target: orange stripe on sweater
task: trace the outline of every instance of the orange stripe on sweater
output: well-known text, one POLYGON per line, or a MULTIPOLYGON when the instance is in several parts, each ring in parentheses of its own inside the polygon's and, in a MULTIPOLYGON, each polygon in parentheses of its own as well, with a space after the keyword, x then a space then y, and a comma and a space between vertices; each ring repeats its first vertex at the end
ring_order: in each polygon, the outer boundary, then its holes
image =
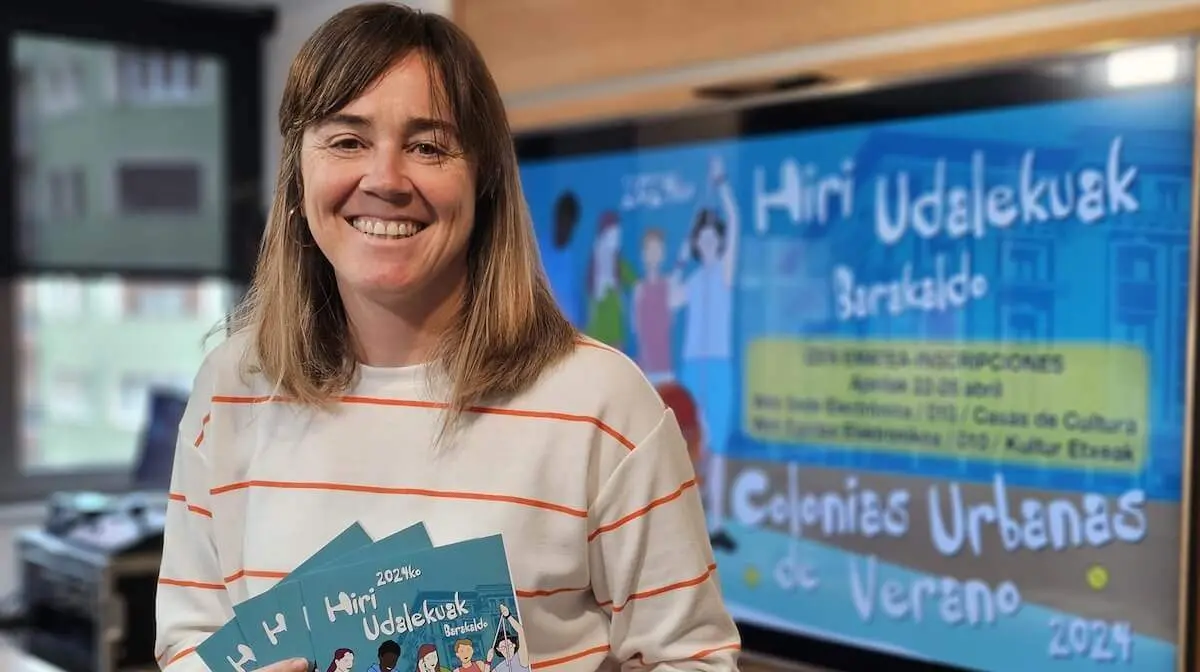
MULTIPOLYGON (((629 450, 633 450, 637 445, 615 429, 596 417, 579 414, 551 411, 505 408, 482 406, 472 406, 465 409, 470 413, 587 424, 594 426, 629 450)), ((420 400, 372 397, 352 395, 338 397, 340 403, 351 404, 414 408, 434 410, 443 410, 448 407, 445 403, 420 400)), ((289 403, 288 398, 279 396, 241 396, 220 395, 212 397, 212 403, 243 405, 271 403, 289 403)))
POLYGON ((214 488, 209 492, 215 496, 239 490, 254 488, 323 491, 335 491, 368 494, 409 496, 476 501, 502 502, 546 510, 585 519, 589 514, 586 510, 530 498, 508 495, 463 491, 445 491, 417 488, 388 487, 328 482, 304 482, 251 480, 242 482, 232 483, 214 488))
POLYGON ((618 605, 611 601, 601 602, 600 607, 611 607, 614 613, 622 611, 633 601, 653 597, 683 589, 699 586, 709 579, 716 570, 716 564, 710 564, 705 572, 697 577, 660 587, 631 594, 625 601, 618 605))
POLYGON ((653 500, 645 506, 628 514, 617 520, 597 527, 588 537, 589 542, 602 534, 612 531, 639 518, 646 516, 649 512, 658 507, 680 498, 686 490, 697 485, 697 480, 693 478, 683 483, 676 490, 669 494, 653 500))
POLYGON ((543 669, 565 664, 590 656, 610 652, 610 645, 604 644, 556 658, 539 661, 534 661, 531 666, 534 669, 543 669))

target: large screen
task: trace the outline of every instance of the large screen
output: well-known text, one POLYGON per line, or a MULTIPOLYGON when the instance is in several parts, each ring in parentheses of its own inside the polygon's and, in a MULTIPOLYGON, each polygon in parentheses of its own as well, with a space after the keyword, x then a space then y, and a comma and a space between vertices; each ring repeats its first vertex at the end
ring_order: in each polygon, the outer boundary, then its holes
POLYGON ((1112 90, 1081 60, 992 76, 669 120, 537 134, 521 139, 522 175, 550 281, 566 313, 583 331, 629 353, 660 389, 688 435, 701 483, 723 594, 740 624, 957 668, 1002 671, 1176 670, 1182 570, 1191 282, 1195 87, 1189 70, 1168 84, 1112 90))

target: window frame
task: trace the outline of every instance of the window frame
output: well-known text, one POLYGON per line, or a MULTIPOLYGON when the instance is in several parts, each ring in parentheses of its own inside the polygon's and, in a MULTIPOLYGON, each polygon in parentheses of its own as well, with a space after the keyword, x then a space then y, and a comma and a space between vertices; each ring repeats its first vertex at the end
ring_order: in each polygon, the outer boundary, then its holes
POLYGON ((237 291, 248 283, 255 250, 266 222, 262 212, 264 124, 263 47, 276 25, 276 11, 268 7, 218 7, 135 0, 40 0, 36 3, 15 3, 0 16, 0 35, 6 44, 0 52, 0 96, 7 97, 0 110, 0 172, 14 177, 0 182, 0 433, 0 503, 37 500, 52 492, 66 490, 125 491, 131 486, 134 464, 126 468, 99 468, 40 472, 22 470, 23 424, 20 351, 19 282, 47 275, 72 275, 86 278, 119 275, 127 279, 196 281, 215 278, 210 269, 156 271, 144 269, 39 265, 23 258, 17 194, 20 158, 15 135, 17 80, 12 51, 13 39, 23 35, 98 40, 137 50, 181 51, 216 58, 223 63, 225 73, 219 93, 226 132, 222 178, 229 196, 225 203, 225 265, 216 278, 230 283, 237 291))

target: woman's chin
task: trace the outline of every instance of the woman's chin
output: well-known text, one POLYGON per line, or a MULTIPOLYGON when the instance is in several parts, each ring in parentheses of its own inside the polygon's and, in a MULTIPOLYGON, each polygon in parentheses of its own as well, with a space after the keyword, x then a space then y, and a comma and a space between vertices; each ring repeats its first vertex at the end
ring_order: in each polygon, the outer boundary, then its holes
POLYGON ((411 293, 422 284, 420 275, 407 270, 397 270, 390 269, 372 273, 359 273, 356 277, 340 279, 339 288, 342 292, 350 291, 357 294, 380 297, 390 295, 400 296, 411 293))

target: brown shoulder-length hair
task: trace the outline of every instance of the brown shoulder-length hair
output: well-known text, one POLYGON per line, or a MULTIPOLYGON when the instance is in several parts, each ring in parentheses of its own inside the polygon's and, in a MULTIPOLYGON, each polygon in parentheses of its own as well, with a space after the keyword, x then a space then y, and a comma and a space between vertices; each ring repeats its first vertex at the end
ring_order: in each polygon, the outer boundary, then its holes
POLYGON ((254 333, 253 369, 276 385, 280 393, 302 404, 323 407, 354 384, 358 359, 330 264, 313 240, 303 214, 300 155, 304 131, 356 99, 402 58, 414 53, 424 56, 440 111, 455 125, 462 150, 476 172, 476 216, 468 248, 468 284, 456 321, 441 337, 434 358, 450 388, 445 428, 450 426, 472 405, 509 396, 527 388, 545 369, 572 349, 577 333, 557 307, 544 275, 528 211, 523 197, 512 138, 500 93, 479 51, 466 34, 446 18, 386 2, 353 6, 333 16, 306 41, 291 65, 279 111, 282 150, 276 189, 250 290, 234 316, 234 328, 254 333))

